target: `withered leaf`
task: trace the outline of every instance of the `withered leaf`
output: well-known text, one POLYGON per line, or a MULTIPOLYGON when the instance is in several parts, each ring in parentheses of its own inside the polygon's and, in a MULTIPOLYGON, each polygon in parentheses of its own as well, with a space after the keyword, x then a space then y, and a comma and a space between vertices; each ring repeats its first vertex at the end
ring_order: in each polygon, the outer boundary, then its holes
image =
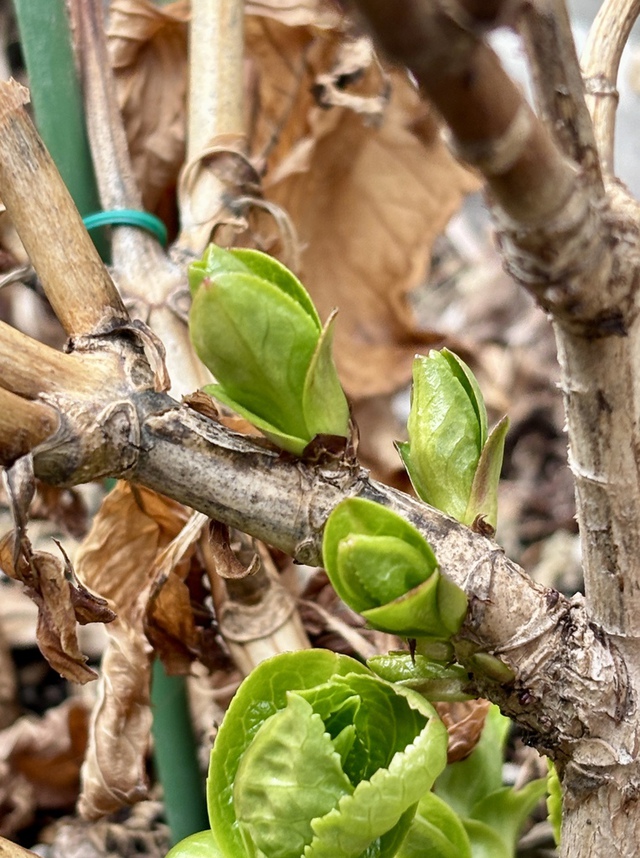
POLYGON ((0 567, 7 575, 25 583, 25 591, 38 607, 38 616, 36 636, 39 648, 51 666, 67 679, 82 684, 97 678, 96 672, 86 665, 87 658, 80 650, 77 635, 77 620, 84 622, 110 622, 114 616, 102 599, 96 597, 83 587, 81 593, 69 579, 70 573, 67 560, 42 551, 33 552, 23 537, 23 552, 19 553, 18 568, 13 563, 16 553, 15 547, 16 537, 11 533, 0 539, 0 567))
POLYGON ((94 819, 145 797, 147 788, 145 758, 152 718, 150 708, 150 680, 154 651, 145 634, 145 625, 168 629, 163 640, 175 635, 177 658, 182 658, 189 646, 198 642, 191 607, 184 593, 184 579, 188 573, 193 546, 206 519, 199 514, 193 514, 177 503, 146 489, 121 483, 106 497, 77 558, 78 575, 93 588, 106 596, 118 615, 118 619, 107 627, 108 645, 103 658, 99 700, 92 721, 88 751, 83 770, 83 789, 78 809, 85 819, 94 819), (161 596, 166 585, 170 587, 168 599, 161 596), (177 604, 171 599, 179 594, 177 604))
POLYGON ((79 699, 70 699, 50 710, 41 718, 30 715, 21 718, 0 733, 0 833, 11 837, 30 822, 38 809, 71 810, 77 798, 79 787, 79 773, 85 750, 89 715, 86 705, 79 699))
POLYGON ((309 290, 323 319, 338 305, 339 309, 335 342, 336 363, 346 392, 355 399, 393 392, 408 382, 415 352, 443 341, 440 332, 419 330, 407 295, 426 278, 432 242, 461 203, 463 193, 473 187, 473 180, 452 160, 435 131, 429 148, 412 133, 411 122, 419 107, 417 94, 399 73, 392 73, 393 93, 385 119, 379 128, 367 126, 359 115, 342 108, 312 115, 315 144, 308 171, 293 174, 268 189, 271 196, 286 209, 296 225, 303 248, 301 278, 309 290))
MULTIPOLYGON (((287 212, 296 229, 302 250, 300 275, 323 319, 339 306, 335 343, 336 360, 343 385, 352 400, 393 392, 410 380, 414 353, 444 341, 438 330, 422 330, 417 323, 408 294, 426 279, 432 244, 461 203, 464 194, 476 188, 478 180, 456 163, 441 141, 437 125, 405 73, 383 70, 363 39, 347 42, 339 29, 323 30, 314 25, 290 27, 271 16, 248 16, 246 24, 247 49, 253 72, 250 144, 255 159, 264 161, 264 196, 287 212)), ((256 229, 267 248, 265 218, 259 218, 256 229)))
POLYGON ((178 172, 183 163, 185 150, 185 130, 187 23, 190 4, 184 0, 161 6, 142 0, 112 0, 107 33, 109 51, 115 74, 118 98, 124 118, 133 167, 142 191, 144 207, 151 211, 166 210, 167 201, 163 199, 168 189, 174 188, 178 172))
POLYGON ((147 797, 147 781, 145 760, 152 720, 150 705, 150 682, 153 651, 142 634, 118 618, 109 628, 109 642, 103 657, 99 696, 92 718, 88 747, 82 770, 82 790, 78 804, 78 811, 84 819, 96 819, 147 797))
POLYGON ((246 0, 246 11, 247 15, 262 16, 276 20, 291 27, 312 25, 319 28, 336 28, 341 25, 343 18, 336 5, 328 0, 246 0))
POLYGON ((490 701, 482 699, 449 703, 445 702, 436 702, 434 705, 441 719, 447 728, 449 741, 447 759, 449 763, 456 762, 464 759, 473 751, 481 736, 488 711, 491 705, 490 701))

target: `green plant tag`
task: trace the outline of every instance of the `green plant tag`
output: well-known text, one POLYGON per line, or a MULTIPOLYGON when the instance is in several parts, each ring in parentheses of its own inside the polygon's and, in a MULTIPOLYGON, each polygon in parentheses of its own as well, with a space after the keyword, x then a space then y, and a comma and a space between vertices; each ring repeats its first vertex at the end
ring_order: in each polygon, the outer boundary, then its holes
POLYGON ((189 282, 193 300, 190 318, 190 335, 197 354, 217 379, 217 384, 205 387, 206 391, 244 417, 280 447, 298 455, 317 434, 349 436, 349 408, 338 379, 332 355, 333 315, 324 329, 308 294, 298 279, 280 263, 265 254, 252 250, 225 250, 211 244, 201 261, 192 264, 189 269, 189 282))

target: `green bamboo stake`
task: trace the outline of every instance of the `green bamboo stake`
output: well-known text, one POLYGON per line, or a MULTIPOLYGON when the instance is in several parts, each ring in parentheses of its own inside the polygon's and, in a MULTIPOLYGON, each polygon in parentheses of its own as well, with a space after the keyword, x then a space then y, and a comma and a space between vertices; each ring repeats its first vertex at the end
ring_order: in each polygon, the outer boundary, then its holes
POLYGON ((154 663, 152 693, 153 711, 154 760, 158 777, 163 787, 167 819, 174 844, 192 834, 209 828, 203 777, 199 769, 195 751, 196 743, 190 715, 185 678, 181 676, 168 676, 160 661, 156 659, 154 663))
MULTIPOLYGON (((14 0, 22 47, 28 73, 36 125, 81 215, 100 211, 101 207, 84 119, 84 111, 81 87, 76 73, 68 19, 64 0, 14 0)), ((109 245, 104 230, 93 232, 92 237, 103 259, 108 259, 109 245)))

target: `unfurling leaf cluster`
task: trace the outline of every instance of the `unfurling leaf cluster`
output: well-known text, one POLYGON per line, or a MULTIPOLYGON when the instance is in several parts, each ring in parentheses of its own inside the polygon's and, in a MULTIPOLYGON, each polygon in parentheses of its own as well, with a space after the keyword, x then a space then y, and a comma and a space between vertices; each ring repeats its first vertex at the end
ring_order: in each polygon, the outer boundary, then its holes
POLYGON ((440 573, 434 553, 428 543, 416 529, 404 519, 381 505, 359 498, 350 498, 341 502, 330 515, 325 528, 323 544, 324 565, 337 594, 352 608, 366 618, 370 625, 380 630, 412 638, 424 637, 448 639, 459 630, 467 610, 467 600, 463 591, 440 573))
POLYGON ((447 731, 428 702, 416 692, 385 682, 355 660, 325 650, 309 650, 280 655, 260 665, 242 684, 225 715, 211 755, 207 792, 211 829, 183 842, 173 849, 168 858, 337 858, 360 858, 365 855, 386 858, 396 855, 410 828, 418 803, 446 765, 447 731))
POLYGON ((349 436, 349 407, 337 375, 332 355, 332 346, 335 312, 323 327, 309 296, 300 282, 287 268, 271 257, 258 251, 246 249, 225 250, 211 244, 200 261, 189 267, 189 282, 193 300, 190 317, 190 334, 196 353, 218 381, 204 390, 251 422, 279 447, 298 456, 317 435, 349 436))

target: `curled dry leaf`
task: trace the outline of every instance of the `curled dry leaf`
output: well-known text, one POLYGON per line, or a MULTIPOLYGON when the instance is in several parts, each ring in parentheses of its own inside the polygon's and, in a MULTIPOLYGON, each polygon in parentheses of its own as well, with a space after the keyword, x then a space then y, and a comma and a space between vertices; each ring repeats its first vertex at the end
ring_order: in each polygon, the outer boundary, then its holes
POLYGON ((25 591, 38 607, 37 642, 43 654, 53 668, 66 678, 79 683, 85 683, 97 677, 97 673, 86 664, 87 659, 80 650, 77 634, 77 622, 86 623, 94 622, 109 623, 115 617, 105 600, 93 594, 78 582, 68 558, 59 545, 61 556, 57 557, 45 551, 34 551, 27 534, 27 519, 29 507, 35 491, 35 484, 30 457, 24 457, 6 472, 8 490, 16 528, 0 540, 0 568, 10 577, 24 583, 25 591))
POLYGON ((192 659, 200 640, 185 579, 189 571, 193 544, 198 538, 205 519, 199 514, 191 515, 182 505, 149 491, 120 483, 105 499, 77 559, 78 572, 88 584, 106 597, 117 613, 117 620, 107 628, 109 641, 103 660, 99 698, 92 719, 88 752, 83 769, 83 790, 78 809, 85 819, 94 819, 146 797, 145 757, 151 723, 150 700, 151 667, 155 653, 144 631, 151 629, 159 654, 182 665, 192 659))
POLYGON ((27 823, 37 809, 71 809, 78 796, 80 768, 86 747, 89 714, 83 702, 77 699, 69 699, 40 718, 33 716, 22 717, 10 727, 0 731, 0 770, 2 774, 0 781, 0 834, 13 835, 27 823))
POLYGON ((142 0, 112 0, 107 35, 110 56, 115 75, 118 98, 124 118, 133 167, 143 194, 143 204, 149 211, 167 211, 167 192, 175 187, 176 177, 184 159, 185 149, 186 55, 189 3, 184 0, 161 6, 142 0))
POLYGON ((269 17, 290 27, 303 26, 313 26, 320 29, 337 29, 342 25, 344 16, 338 11, 336 4, 328 0, 275 0, 247 0, 245 7, 248 15, 269 17))
POLYGON ((472 752, 479 740, 483 730, 486 717, 491 705, 490 701, 478 699, 473 700, 449 703, 445 702, 439 702, 433 703, 440 717, 447 728, 449 741, 447 759, 450 764, 464 759, 472 752))

